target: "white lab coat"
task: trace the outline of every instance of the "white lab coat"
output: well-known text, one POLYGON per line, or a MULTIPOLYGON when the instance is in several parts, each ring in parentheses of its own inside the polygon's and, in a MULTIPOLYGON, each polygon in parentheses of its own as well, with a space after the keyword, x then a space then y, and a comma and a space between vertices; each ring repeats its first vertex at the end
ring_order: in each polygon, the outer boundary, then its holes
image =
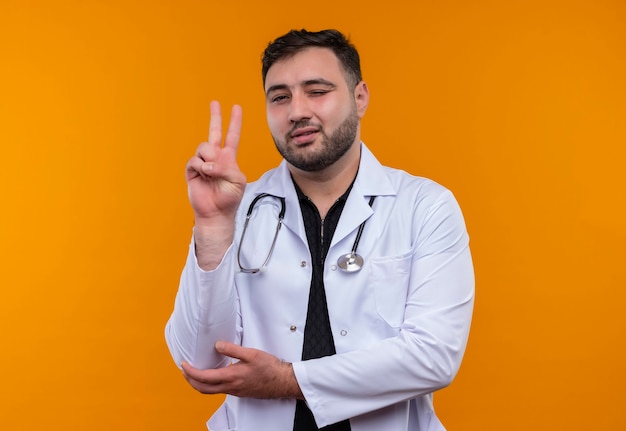
MULTIPOLYGON (((363 143, 359 172, 333 237, 325 264, 324 279, 331 326, 337 355, 301 362, 301 356, 312 265, 298 199, 285 162, 248 186, 238 212, 235 240, 217 269, 206 273, 198 267, 192 242, 171 318, 166 327, 167 342, 176 364, 187 361, 199 369, 226 366, 230 360, 217 354, 213 347, 216 340, 229 340, 244 346, 264 350, 291 363, 300 386, 319 427, 350 418, 353 431, 426 431, 445 430, 433 412, 432 393, 450 383, 459 368, 468 337, 474 298, 474 277, 466 230, 461 212, 452 194, 441 185, 380 164, 363 143), (243 220, 252 199, 261 192, 286 197, 286 215, 273 254, 266 269, 257 275, 239 272, 237 253, 243 220), (366 224, 357 251, 366 261, 361 271, 347 274, 336 267, 337 259, 352 249, 358 227, 366 220, 366 224), (367 204, 371 195, 377 196, 372 208, 367 204)), ((261 400, 229 396, 207 424, 211 431, 292 431, 295 400, 261 400)), ((259 266, 267 255, 274 233, 280 208, 279 200, 270 198, 257 205, 242 248, 242 262, 249 267, 259 266)))

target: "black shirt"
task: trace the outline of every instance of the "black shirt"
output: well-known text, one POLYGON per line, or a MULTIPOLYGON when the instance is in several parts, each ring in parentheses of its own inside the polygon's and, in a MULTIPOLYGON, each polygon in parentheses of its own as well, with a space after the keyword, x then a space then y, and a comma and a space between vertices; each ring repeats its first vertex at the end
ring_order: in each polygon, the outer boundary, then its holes
MULTIPOLYGON (((294 182, 298 196, 312 262, 312 275, 303 344, 302 361, 332 355, 336 353, 333 336, 330 325, 323 278, 324 268, 324 263, 331 241, 352 186, 332 205, 324 219, 322 219, 316 206, 300 189, 294 182)), ((294 431, 301 431, 318 430, 312 414, 304 401, 298 400, 294 422, 294 431)), ((330 431, 350 431, 350 421, 346 420, 321 429, 330 431)))

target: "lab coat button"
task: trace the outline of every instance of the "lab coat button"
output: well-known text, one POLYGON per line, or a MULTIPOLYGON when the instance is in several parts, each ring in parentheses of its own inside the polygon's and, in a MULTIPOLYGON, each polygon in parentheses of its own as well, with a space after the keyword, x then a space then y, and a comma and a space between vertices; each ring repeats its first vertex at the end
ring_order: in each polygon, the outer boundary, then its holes
POLYGON ((307 265, 306 261, 301 261, 300 266, 302 267, 306 267, 307 265))
POLYGON ((329 268, 333 271, 336 271, 337 270, 337 266, 335 265, 333 265, 329 268))
POLYGON ((340 332, 341 336, 345 336, 347 335, 347 331, 345 330, 341 330, 340 332))
POLYGON ((290 327, 290 331, 292 332, 295 332, 297 328, 295 325, 291 325, 290 327))

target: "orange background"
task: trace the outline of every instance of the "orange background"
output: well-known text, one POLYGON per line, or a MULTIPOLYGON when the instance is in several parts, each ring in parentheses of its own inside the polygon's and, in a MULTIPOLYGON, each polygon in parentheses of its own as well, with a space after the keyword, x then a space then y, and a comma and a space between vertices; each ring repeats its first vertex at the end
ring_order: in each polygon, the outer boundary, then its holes
POLYGON ((463 207, 471 237, 477 280, 475 319, 465 360, 455 383, 435 396, 439 415, 450 430, 626 430, 623 410, 625 377, 626 221, 624 168, 626 160, 626 4, 622 0, 416 1, 378 3, 327 1, 296 3, 289 1, 51 1, 3 0, 0 9, 0 200, 0 321, 1 331, 0 430, 199 430, 222 398, 199 395, 189 388, 170 359, 162 332, 170 313, 192 226, 192 215, 186 200, 184 165, 208 130, 210 99, 243 104, 245 120, 239 161, 251 181, 279 161, 265 124, 259 57, 268 41, 292 28, 338 28, 350 35, 362 54, 364 75, 373 97, 363 124, 363 138, 383 162, 436 180, 453 190, 463 207))

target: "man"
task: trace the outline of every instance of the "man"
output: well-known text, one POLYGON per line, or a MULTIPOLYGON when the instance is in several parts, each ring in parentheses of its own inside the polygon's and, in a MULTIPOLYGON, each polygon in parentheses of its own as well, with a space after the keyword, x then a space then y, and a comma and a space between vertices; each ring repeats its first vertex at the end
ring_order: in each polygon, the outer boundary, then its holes
POLYGON ((369 90, 361 75, 358 52, 342 34, 333 30, 313 32, 294 30, 270 43, 264 54, 262 68, 269 128, 284 162, 250 185, 236 163, 242 117, 241 107, 234 106, 222 147, 221 111, 218 102, 212 102, 209 141, 200 145, 187 166, 188 191, 195 218, 193 237, 173 313, 165 329, 169 349, 191 386, 206 394, 228 393, 226 401, 207 423, 211 431, 351 430, 360 431, 444 430, 433 411, 432 393, 450 383, 459 368, 467 340, 473 304, 474 280, 467 235, 461 212, 450 191, 431 181, 380 165, 360 138, 360 122, 369 103, 369 90))

